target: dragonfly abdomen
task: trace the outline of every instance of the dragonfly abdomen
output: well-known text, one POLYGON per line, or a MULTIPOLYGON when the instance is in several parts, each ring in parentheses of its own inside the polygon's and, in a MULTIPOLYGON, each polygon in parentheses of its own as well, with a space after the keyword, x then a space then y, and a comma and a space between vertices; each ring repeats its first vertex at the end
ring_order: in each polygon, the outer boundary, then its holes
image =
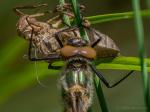
POLYGON ((73 66, 72 63, 66 67, 70 69, 66 69, 66 70, 63 74, 61 80, 63 96, 63 99, 66 106, 65 111, 66 112, 87 112, 89 107, 90 107, 92 100, 93 92, 92 77, 92 73, 88 65, 81 63, 73 63, 73 66), (70 67, 71 65, 72 69, 70 67))

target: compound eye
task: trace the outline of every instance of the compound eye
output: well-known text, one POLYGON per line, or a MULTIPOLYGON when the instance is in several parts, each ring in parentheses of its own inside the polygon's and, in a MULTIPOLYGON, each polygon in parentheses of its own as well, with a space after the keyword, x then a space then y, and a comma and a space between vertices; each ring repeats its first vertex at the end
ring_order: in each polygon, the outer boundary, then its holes
POLYGON ((69 57, 75 55, 78 51, 78 49, 75 49, 77 48, 69 45, 67 45, 63 47, 60 51, 61 55, 65 57, 69 57))
POLYGON ((83 56, 90 59, 94 59, 96 56, 96 52, 93 48, 89 47, 82 47, 81 50, 82 57, 83 56))

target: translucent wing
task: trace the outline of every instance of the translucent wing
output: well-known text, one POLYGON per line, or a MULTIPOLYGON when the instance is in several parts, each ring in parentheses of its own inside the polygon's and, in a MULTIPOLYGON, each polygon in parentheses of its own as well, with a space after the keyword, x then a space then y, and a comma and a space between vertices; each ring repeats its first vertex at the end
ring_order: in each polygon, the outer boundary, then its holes
POLYGON ((97 54, 97 58, 103 58, 110 57, 114 57, 118 56, 118 55, 120 51, 116 44, 115 43, 111 38, 104 34, 98 31, 93 29, 92 33, 91 31, 87 31, 88 34, 90 38, 90 42, 92 43, 96 41, 97 39, 101 38, 100 42, 93 48, 96 50, 97 54))

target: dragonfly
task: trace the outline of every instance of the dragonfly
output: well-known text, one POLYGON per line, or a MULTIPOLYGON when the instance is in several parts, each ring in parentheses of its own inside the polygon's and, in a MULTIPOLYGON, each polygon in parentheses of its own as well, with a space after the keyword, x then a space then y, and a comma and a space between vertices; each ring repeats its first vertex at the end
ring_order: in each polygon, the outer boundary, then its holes
MULTIPOLYGON (((119 56, 119 49, 111 38, 104 34, 92 28, 83 25, 89 37, 90 42, 83 39, 79 34, 79 26, 74 26, 59 28, 55 28, 47 22, 41 22, 34 18, 43 15, 43 14, 28 15, 21 12, 17 9, 28 8, 30 6, 19 7, 15 8, 15 12, 20 16, 20 20, 18 22, 17 27, 18 33, 30 42, 28 56, 30 61, 47 61, 49 64, 48 69, 59 69, 61 66, 53 66, 52 61, 54 62, 57 60, 64 60, 65 64, 62 71, 60 75, 60 84, 62 93, 62 97, 64 102, 64 112, 88 112, 90 106, 91 106, 93 98, 93 76, 96 75, 103 82, 106 87, 111 88, 116 86, 124 80, 134 72, 131 71, 123 76, 121 79, 113 84, 109 83, 104 76, 96 67, 93 63, 96 59, 110 57, 115 57, 119 56), (39 55, 32 57, 33 47, 38 50, 39 55), (62 41, 65 36, 65 42, 62 41), (51 47, 52 46, 56 47, 56 49, 51 47), (53 41, 51 40, 53 37, 53 41)), ((32 6, 32 8, 44 6, 46 5, 39 5, 37 6, 32 6)), ((47 20, 50 21, 52 20, 47 20)))

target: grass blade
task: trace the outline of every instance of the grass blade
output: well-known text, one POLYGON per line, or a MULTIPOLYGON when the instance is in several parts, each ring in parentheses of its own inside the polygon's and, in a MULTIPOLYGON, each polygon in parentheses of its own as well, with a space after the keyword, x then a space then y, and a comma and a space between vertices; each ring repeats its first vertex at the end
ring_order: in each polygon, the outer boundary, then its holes
POLYGON ((134 16, 135 26, 137 38, 138 41, 139 53, 141 68, 141 73, 143 82, 143 86, 145 98, 146 108, 147 106, 147 112, 150 112, 150 102, 149 89, 148 76, 147 69, 146 65, 147 67, 145 60, 144 61, 145 56, 144 41, 144 34, 142 20, 140 12, 140 0, 132 0, 132 3, 134 11, 134 16))
MULTIPOLYGON (((96 24, 106 22, 110 22, 120 20, 130 19, 133 18, 133 12, 122 12, 124 13, 119 13, 109 14, 99 15, 87 17, 85 18, 88 19, 91 23, 92 24, 96 24)), ((150 17, 150 10, 145 10, 141 11, 142 18, 143 17, 150 17)))
MULTIPOLYGON (((71 26, 70 21, 68 16, 64 14, 63 17, 63 22, 70 26, 70 24, 71 26)), ((59 3, 62 7, 65 3, 65 0, 59 0, 59 3)))
MULTIPOLYGON (((109 69, 124 70, 134 70, 141 71, 140 66, 140 59, 136 57, 117 57, 113 59, 109 58, 101 59, 95 61, 95 62, 97 69, 109 69)), ((64 62, 62 61, 56 61, 58 62, 54 62, 53 65, 54 66, 64 66, 64 62)), ((145 59, 145 60, 147 64, 147 68, 150 73, 150 59, 145 59)))
POLYGON ((105 98, 101 85, 101 83, 98 77, 96 77, 96 74, 93 80, 94 80, 95 90, 96 88, 97 95, 99 102, 102 112, 109 112, 105 98))
MULTIPOLYGON (((141 71, 141 67, 140 66, 130 65, 116 64, 112 64, 108 63, 110 64, 105 63, 107 64, 104 63, 100 64, 97 66, 96 65, 97 69, 104 69, 117 70, 130 70, 141 71)), ((150 71, 150 67, 147 67, 148 71, 149 73, 150 71)))
POLYGON ((86 40, 89 41, 89 38, 85 30, 86 29, 84 29, 82 24, 83 20, 81 16, 80 11, 78 4, 76 0, 70 0, 71 5, 72 3, 72 8, 74 12, 76 23, 79 28, 81 37, 86 40))

